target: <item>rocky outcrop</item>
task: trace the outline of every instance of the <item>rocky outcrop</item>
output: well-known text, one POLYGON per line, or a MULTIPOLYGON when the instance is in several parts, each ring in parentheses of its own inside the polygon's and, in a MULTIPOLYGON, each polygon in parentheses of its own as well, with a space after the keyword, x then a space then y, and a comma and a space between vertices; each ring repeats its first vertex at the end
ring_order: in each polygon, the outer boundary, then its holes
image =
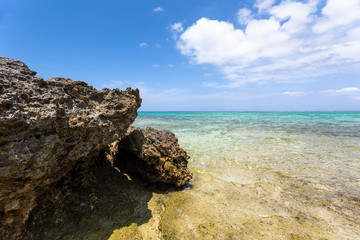
MULTIPOLYGON (((46 81, 20 61, 0 57, 0 239, 36 239, 51 235, 54 231, 44 232, 43 226, 59 225, 56 229, 61 228, 64 219, 73 222, 90 215, 83 209, 93 210, 95 205, 100 206, 104 201, 96 200, 103 196, 116 196, 116 200, 108 198, 108 202, 121 202, 122 191, 129 191, 130 187, 125 187, 127 180, 120 180, 126 175, 122 172, 135 172, 151 182, 161 182, 179 187, 184 185, 192 176, 187 168, 188 155, 180 147, 174 134, 169 131, 160 131, 150 128, 145 129, 129 128, 137 116, 137 110, 141 104, 140 92, 129 88, 124 91, 105 89, 98 91, 84 82, 61 78, 51 78, 46 81), (120 189, 119 193, 114 195, 116 191, 118 185, 120 189)), ((111 208, 118 207, 113 204, 111 208)))
POLYGON ((184 185, 192 176, 187 167, 189 157, 183 149, 178 145, 178 140, 172 132, 166 130, 160 131, 149 127, 145 130, 137 127, 131 127, 124 138, 123 138, 112 146, 116 149, 112 151, 112 158, 113 164, 121 170, 128 173, 135 173, 139 174, 143 177, 152 182, 160 182, 180 187, 184 185))
POLYGON ((74 165, 80 165, 84 168, 96 160, 101 151, 110 143, 123 136, 135 119, 141 103, 139 91, 128 88, 124 91, 105 89, 99 91, 83 82, 62 78, 52 78, 46 81, 39 77, 22 62, 0 56, 0 222, 0 239, 14 239, 18 237, 21 231, 21 227, 27 219, 31 211, 36 205, 36 199, 48 190, 48 186, 56 182, 72 170, 74 165))

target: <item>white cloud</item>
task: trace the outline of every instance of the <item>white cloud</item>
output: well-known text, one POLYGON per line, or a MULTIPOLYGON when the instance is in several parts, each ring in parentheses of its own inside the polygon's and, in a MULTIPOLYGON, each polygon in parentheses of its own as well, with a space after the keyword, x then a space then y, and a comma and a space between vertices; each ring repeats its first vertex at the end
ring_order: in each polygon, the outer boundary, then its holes
POLYGON ((175 88, 171 88, 173 89, 168 89, 162 92, 166 95, 181 95, 181 93, 185 92, 181 89, 175 88))
POLYGON ((155 47, 156 48, 160 48, 163 47, 159 44, 156 44, 155 47))
POLYGON ((307 94, 304 92, 297 92, 285 91, 287 92, 283 92, 282 95, 290 96, 295 97, 305 96, 307 94))
POLYGON ((183 26, 181 22, 177 22, 179 23, 175 23, 171 25, 171 30, 177 33, 180 33, 184 31, 183 26))
POLYGON ((321 11, 323 15, 320 19, 314 26, 314 31, 318 33, 322 33, 326 31, 330 30, 336 27, 355 23, 355 22, 360 20, 360 0, 328 0, 327 4, 321 11))
POLYGON ((360 39, 360 26, 355 28, 354 28, 348 31, 347 34, 347 35, 350 40, 355 39, 360 39))
POLYGON ((285 1, 270 9, 270 13, 279 21, 286 21, 282 26, 282 30, 290 34, 295 34, 297 33, 302 34, 307 26, 313 19, 312 13, 316 10, 316 6, 314 2, 312 2, 305 4, 301 2, 289 1, 285 1))
POLYGON ((147 46, 149 45, 145 42, 143 42, 138 45, 143 48, 149 47, 147 46))
POLYGON ((244 25, 250 22, 250 20, 252 20, 254 16, 253 17, 253 13, 248 9, 246 8, 243 8, 239 9, 239 10, 237 14, 238 22, 243 25, 244 25))
POLYGON ((161 67, 160 66, 159 64, 155 64, 153 65, 152 66, 152 67, 157 68, 161 67))
POLYGON ((184 31, 183 26, 184 25, 180 22, 179 22, 172 24, 170 27, 170 31, 172 32, 173 36, 173 37, 176 41, 178 37, 178 34, 180 34, 184 31))
POLYGON ((165 10, 161 7, 159 6, 155 8, 152 10, 155 12, 161 12, 165 10))
POLYGON ((203 77, 207 77, 215 75, 212 73, 205 73, 204 72, 203 77))
POLYGON ((356 87, 346 87, 348 88, 336 89, 331 89, 323 91, 322 91, 319 93, 326 96, 337 97, 347 97, 356 100, 360 101, 360 89, 356 87))
POLYGON ((338 90, 332 89, 324 91, 321 91, 320 93, 325 95, 332 96, 360 96, 360 89, 355 87, 347 87, 349 88, 336 89, 338 90))
POLYGON ((274 0, 256 0, 256 3, 253 5, 258 8, 259 12, 265 11, 269 9, 274 3, 274 0))
POLYGON ((239 9, 238 14, 238 21, 242 24, 246 24, 244 29, 237 28, 230 22, 221 21, 202 18, 184 31, 182 23, 177 23, 171 26, 171 30, 177 34, 177 46, 183 55, 189 56, 193 64, 211 64, 217 66, 229 81, 225 84, 212 83, 212 86, 236 88, 248 82, 260 84, 268 82, 274 82, 309 81, 309 79, 325 75, 336 74, 340 71, 358 71, 360 63, 360 0, 329 0, 323 8, 319 9, 318 0, 310 0, 306 3, 294 0, 285 0, 275 5, 273 0, 263 0, 256 3, 257 11, 251 12, 247 9, 239 9), (266 17, 260 12, 267 11, 266 17), (338 20, 342 16, 346 19, 338 20), (337 8, 339 4, 343 6, 337 8))
POLYGON ((174 66, 175 65, 171 64, 166 65, 171 68, 174 67, 174 66))

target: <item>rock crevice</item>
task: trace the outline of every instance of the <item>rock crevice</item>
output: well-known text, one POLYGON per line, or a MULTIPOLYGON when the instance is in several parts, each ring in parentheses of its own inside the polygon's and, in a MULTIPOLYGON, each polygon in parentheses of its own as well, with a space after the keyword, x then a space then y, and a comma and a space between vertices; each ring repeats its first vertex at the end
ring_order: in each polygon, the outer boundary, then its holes
MULTIPOLYGON (((47 192, 49 188, 65 177, 76 166, 80 166, 85 171, 91 171, 94 162, 104 160, 100 156, 110 144, 118 139, 127 139, 131 137, 127 131, 137 116, 137 111, 141 104, 141 100, 138 89, 129 88, 123 91, 116 89, 103 89, 99 91, 84 82, 58 77, 45 80, 39 77, 22 62, 4 57, 0 57, 0 235, 2 239, 21 239, 21 229, 28 219, 30 213, 37 206, 37 199, 47 192)), ((185 176, 180 180, 168 181, 163 177, 154 177, 158 172, 147 173, 140 168, 136 168, 143 175, 152 180, 164 181, 179 186, 184 183, 184 179, 189 179, 189 174, 184 170, 185 176)), ((169 169, 186 167, 187 157, 186 153, 177 153, 183 156, 183 164, 163 169, 169 169)), ((152 157, 146 157, 146 161, 154 161, 152 157)), ((173 174, 170 170, 161 174, 173 174)), ((152 145, 147 141, 144 146, 152 145)), ((128 159, 130 165, 134 159, 128 159)), ((173 149, 170 145, 162 146, 173 149)), ((161 136, 166 138, 170 133, 161 136)), ((133 138, 138 142, 142 139, 133 138)), ((175 143, 172 139, 169 144, 175 143)))
POLYGON ((150 127, 143 129, 136 127, 131 127, 124 137, 111 146, 112 154, 108 154, 108 159, 117 167, 122 170, 129 173, 135 173, 139 174, 147 180, 154 183, 159 182, 179 187, 183 186, 186 182, 192 178, 192 175, 187 168, 188 161, 189 157, 185 151, 178 145, 178 140, 173 133, 167 130, 160 131, 150 127))

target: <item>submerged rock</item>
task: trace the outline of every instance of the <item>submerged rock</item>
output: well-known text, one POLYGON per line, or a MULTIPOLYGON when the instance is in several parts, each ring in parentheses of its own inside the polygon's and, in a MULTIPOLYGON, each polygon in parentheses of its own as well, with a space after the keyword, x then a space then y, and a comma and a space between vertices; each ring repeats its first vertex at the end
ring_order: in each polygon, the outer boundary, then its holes
POLYGON ((84 82, 61 78, 51 78, 45 81, 23 63, 16 60, 0 57, 0 235, 2 239, 17 239, 20 235, 22 226, 28 218, 30 212, 37 204, 36 200, 45 192, 52 190, 47 187, 66 175, 77 164, 81 163, 85 169, 96 160, 101 151, 110 143, 123 136, 137 116, 137 109, 142 105, 138 90, 129 88, 124 91, 105 89, 98 91, 84 82))
POLYGON ((178 145, 178 140, 173 133, 167 130, 160 131, 149 127, 145 130, 137 127, 131 127, 124 138, 117 142, 117 146, 113 151, 113 164, 121 170, 125 172, 139 174, 146 179, 152 182, 160 182, 180 187, 184 185, 192 176, 187 167, 189 157, 185 151, 178 145))

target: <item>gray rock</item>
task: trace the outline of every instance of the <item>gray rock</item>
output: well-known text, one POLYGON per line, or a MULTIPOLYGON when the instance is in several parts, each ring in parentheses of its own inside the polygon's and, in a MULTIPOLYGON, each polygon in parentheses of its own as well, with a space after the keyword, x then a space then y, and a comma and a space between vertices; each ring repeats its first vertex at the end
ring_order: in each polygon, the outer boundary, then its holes
POLYGON ((131 127, 128 131, 125 137, 120 140, 116 145, 111 146, 113 147, 112 154, 107 155, 112 163, 122 171, 129 173, 137 173, 149 181, 165 183, 179 187, 183 186, 192 176, 187 167, 189 157, 186 152, 178 145, 178 140, 173 133, 167 130, 160 131, 149 127, 145 130, 137 127, 131 127))
POLYGON ((16 60, 0 57, 0 235, 5 239, 13 239, 17 238, 32 209, 36 206, 36 199, 45 191, 47 186, 57 181, 71 170, 75 164, 82 161, 84 165, 88 164, 109 144, 124 135, 137 116, 137 110, 141 104, 138 88, 134 90, 129 88, 124 91, 105 89, 99 91, 83 82, 62 78, 51 78, 45 81, 23 63, 16 60))

